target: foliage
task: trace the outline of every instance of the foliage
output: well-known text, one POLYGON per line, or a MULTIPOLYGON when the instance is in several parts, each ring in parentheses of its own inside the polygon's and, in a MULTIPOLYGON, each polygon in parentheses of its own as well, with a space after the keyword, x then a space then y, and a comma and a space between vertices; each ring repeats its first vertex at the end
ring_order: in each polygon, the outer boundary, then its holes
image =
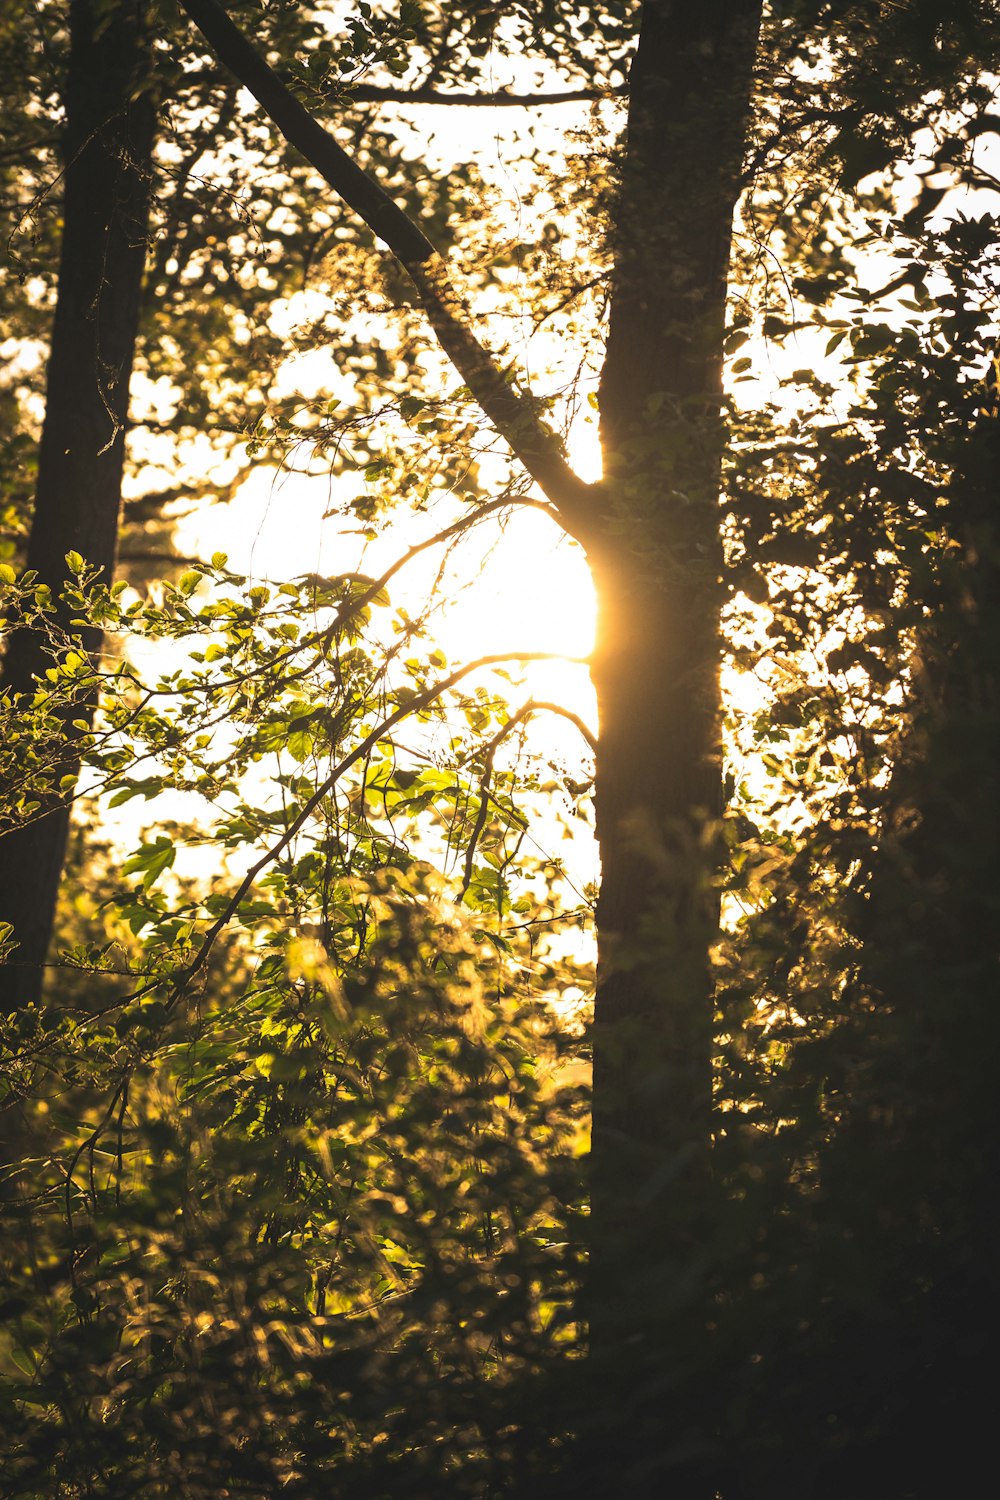
POLYGON ((731 891, 741 913, 725 943, 722 990, 724 1138, 721 1151, 748 1209, 745 1282, 753 1312, 744 1367, 745 1437, 767 1494, 926 1494, 948 1487, 956 1469, 973 1473, 985 1439, 982 1377, 989 1354, 976 1322, 992 1304, 987 1241, 996 1232, 989 1182, 997 1167, 997 1130, 983 1112, 995 1048, 996 964, 985 934, 995 930, 997 544, 994 481, 999 427, 992 386, 996 330, 996 214, 959 211, 931 226, 873 215, 867 244, 889 249, 887 285, 874 293, 855 280, 838 288, 838 302, 803 316, 845 364, 853 385, 832 414, 833 383, 812 370, 794 370, 785 384, 805 405, 792 419, 777 407, 747 416, 729 475, 735 585, 768 608, 745 603, 739 662, 758 671, 766 662, 769 703, 741 733, 743 757, 760 756, 766 776, 736 793, 731 891))
MULTIPOLYGON (((544 1462, 550 1435, 515 1422, 524 1387, 571 1350, 579 1251, 581 1099, 563 1080, 577 1043, 555 1026, 537 975, 502 935, 511 897, 478 865, 463 909, 407 845, 422 811, 442 793, 432 765, 405 768, 388 735, 399 704, 441 714, 440 693, 426 690, 427 665, 407 659, 394 686, 364 650, 362 628, 383 588, 355 577, 269 589, 235 580, 217 558, 212 598, 195 598, 202 577, 188 573, 154 606, 89 582, 81 559, 73 608, 108 629, 183 645, 190 658, 144 691, 126 664, 114 670, 88 759, 112 803, 183 789, 215 804, 214 849, 237 849, 259 876, 168 892, 180 836, 151 833, 122 867, 111 944, 79 946, 66 960, 88 983, 53 986, 46 1005, 8 1018, 2 1042, 8 1062, 5 1128, 12 1233, 5 1236, 5 1493, 218 1494, 306 1493, 346 1464, 368 1494, 441 1492, 487 1493, 512 1463, 544 1462), (251 770, 267 757, 280 769, 262 786, 251 770)), ((45 739, 93 670, 68 641, 52 640, 54 664, 29 716, 8 726, 11 755, 25 773, 11 792, 8 816, 28 816, 45 776, 45 739)), ((53 612, 29 576, 9 588, 11 618, 27 629, 53 612)), ((499 773, 492 814, 480 827, 480 858, 502 848, 509 812, 499 773)), ((456 701, 467 721, 495 723, 503 705, 482 688, 456 701)), ((470 818, 480 778, 457 773, 455 818, 470 818)))
MULTIPOLYGON (((615 1353, 633 1411, 582 1375, 588 1046, 560 1003, 591 982, 578 920, 521 851, 538 781, 499 753, 544 705, 514 706, 497 658, 453 666, 434 643, 432 621, 390 606, 396 572, 250 584, 219 555, 139 597, 72 558, 68 608, 125 648, 94 663, 58 625, 50 593, 4 564, 6 627, 44 636, 53 663, 34 698, 0 708, 0 829, 29 820, 58 785, 63 726, 99 682, 103 708, 85 743, 89 816, 145 807, 135 849, 104 864, 100 916, 69 916, 46 1002, 4 1020, 3 1487, 10 1495, 582 1494, 610 1455, 624 1494, 662 1494, 665 1474, 698 1497, 918 1500, 960 1487, 986 1449, 994 1250, 998 736, 996 180, 986 168, 998 129, 982 67, 998 29, 993 6, 793 3, 765 15, 730 289, 722 507, 727 813, 698 834, 714 850, 723 921, 711 954, 714 1114, 701 1175, 665 1153, 645 1196, 624 1205, 635 1276, 622 1279, 618 1307, 655 1333, 653 1356, 626 1344, 615 1353)), ((447 508, 435 548, 537 498, 429 341, 413 289, 339 209, 170 11, 155 45, 171 109, 165 113, 143 370, 169 387, 171 432, 204 426, 243 460, 353 476, 361 492, 329 509, 373 540, 386 514, 447 508), (281 355, 334 341, 333 376, 291 394, 273 377, 281 355), (268 317, 301 281, 316 298, 285 340, 268 317)), ((624 150, 616 104, 636 8, 475 4, 357 7, 339 32, 304 6, 232 6, 314 111, 451 255, 462 291, 502 329, 529 310, 548 389, 528 407, 568 432, 600 361, 624 150), (365 111, 403 86, 434 93, 482 87, 493 58, 553 68, 594 95, 592 118, 568 148, 522 141, 542 188, 513 233, 474 164, 412 163, 413 134, 365 111), (547 369, 555 345, 578 361, 572 391, 547 369)), ((693 421, 681 402, 635 462, 654 482, 610 527, 631 584, 662 565, 657 527, 689 502, 660 485, 693 421)), ((12 336, 39 338, 53 261, 50 192, 30 251, 43 284, 7 285, 12 336)), ((674 997, 670 944, 646 925, 663 995, 674 997)), ((18 454, 32 433, 29 381, 0 395, 22 413, 18 454)), ((661 743, 636 778, 664 779, 674 748, 661 743)), ((35 194, 37 166, 14 157, 15 194, 35 194)), ((21 514, 28 486, 2 475, 5 499, 21 514)), ((0 22, 15 68, 22 35, 0 22)))

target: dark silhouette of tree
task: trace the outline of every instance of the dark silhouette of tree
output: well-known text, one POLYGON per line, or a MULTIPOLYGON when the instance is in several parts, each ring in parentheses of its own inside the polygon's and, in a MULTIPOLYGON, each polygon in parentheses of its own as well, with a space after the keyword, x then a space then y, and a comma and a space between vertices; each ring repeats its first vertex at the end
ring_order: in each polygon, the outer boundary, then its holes
MULTIPOLYGON (((129 394, 148 237, 150 183, 155 121, 144 5, 127 3, 107 9, 88 0, 75 0, 70 9, 70 52, 65 84, 63 228, 57 299, 50 347, 44 423, 26 562, 56 600, 68 578, 65 556, 72 551, 92 562, 110 582, 116 557, 129 394)), ((0 867, 0 910, 18 934, 18 958, 0 972, 0 992, 6 1007, 38 999, 69 827, 69 802, 57 795, 53 802, 39 806, 25 826, 6 835, 0 867)), ((11 635, 3 662, 3 688, 29 695, 52 662, 43 632, 23 630, 11 635)), ((66 738, 52 773, 73 783, 80 765, 80 746, 96 707, 96 682, 72 706, 63 726, 66 738)), ((101 633, 89 631, 82 637, 87 651, 98 651, 101 633)))
MULTIPOLYGON (((434 805, 434 775, 398 763, 398 725, 458 704, 482 739, 449 786, 466 849, 460 896, 504 902, 504 869, 475 873, 489 818, 517 814, 495 794, 496 748, 542 704, 495 714, 460 696, 466 672, 408 661, 405 692, 365 655, 369 619, 392 577, 300 580, 281 626, 267 587, 195 614, 196 569, 145 623, 151 635, 225 635, 174 689, 180 710, 109 708, 144 757, 175 756, 175 782, 237 797, 239 774, 277 744, 301 766, 320 747, 329 764, 282 777, 282 816, 242 802, 223 836, 263 850, 231 890, 177 907, 151 892, 175 855, 169 834, 145 843, 125 868, 142 884, 119 908, 135 934, 153 928, 152 959, 93 1047, 86 1124, 47 1125, 37 1201, 65 1188, 69 1229, 48 1265, 84 1320, 105 1295, 122 1327, 150 1289, 143 1374, 95 1354, 87 1424, 106 1398, 133 1440, 139 1389, 150 1389, 172 1483, 177 1430, 162 1389, 192 1418, 200 1485, 298 1494, 345 1472, 372 1492, 548 1493, 919 1500, 945 1491, 987 1447, 981 1367, 989 1355, 996 1134, 989 1097, 996 1013, 996 408, 982 373, 996 335, 988 314, 993 216, 927 228, 951 183, 991 187, 973 147, 993 119, 980 72, 1000 33, 995 5, 779 4, 737 0, 609 6, 602 22, 572 6, 402 6, 385 21, 360 8, 341 63, 377 56, 398 75, 408 40, 432 60, 407 97, 435 106, 471 90, 502 19, 577 68, 550 101, 610 87, 585 67, 596 25, 633 40, 625 133, 590 204, 608 325, 598 388, 604 477, 585 483, 516 363, 486 342, 449 260, 444 228, 404 191, 334 127, 352 99, 315 34, 300 57, 272 13, 252 41, 216 0, 180 0, 221 66, 312 171, 304 194, 344 204, 388 255, 376 279, 414 343, 429 330, 509 456, 520 488, 584 548, 598 592, 596 806, 600 854, 586 1287, 574 1304, 581 1217, 562 1149, 573 1108, 528 1087, 527 1040, 463 1025, 465 940, 432 941, 414 910, 435 900, 365 802, 374 785, 387 819, 434 805), (220 1454, 207 1437, 217 1375, 186 1352, 203 1310, 184 1272, 200 1252, 240 1270, 228 1316, 254 1452, 230 1423, 220 1454), (120 1219, 126 1138, 155 1158, 158 1066, 187 1102, 163 1137, 191 1214, 190 1245, 169 1219, 171 1193, 151 1169, 136 1198, 147 1272, 76 1239, 74 1193, 97 1242, 120 1219), (766 339, 848 359, 839 408, 821 370, 797 369, 784 380, 787 401, 743 413, 724 399, 723 368, 756 323, 766 339), (735 659, 770 671, 770 701, 744 725, 770 790, 724 775, 723 665, 735 659), (234 1003, 218 958, 224 933, 241 921, 258 966, 234 1003), (277 1340, 303 1360, 299 1387, 284 1354, 266 1371, 250 1335, 276 1307, 277 1340), (557 1318, 544 1322, 548 1265, 573 1350, 586 1315, 589 1359, 561 1361, 557 1318), (198 740, 216 712, 230 715, 237 746, 224 773, 198 740), (862 286, 862 235, 896 263, 876 291, 862 286), (902 207, 899 174, 933 140, 914 203, 902 207), (329 1117, 344 1138, 320 1168, 311 1143, 329 1117), (554 1150, 550 1191, 531 1130, 554 1150), (535 1435, 528 1412, 548 1400, 552 1421, 535 1435), (393 910, 369 949, 369 910, 393 910), (116 1162, 102 1191, 99 1153, 116 1162)), ((49 1021, 33 1011, 13 1033, 27 1117, 49 1021)), ((72 1434, 55 1358, 40 1363, 62 1455, 72 1434)), ((49 1473, 40 1433, 21 1417, 30 1477, 49 1473)), ((355 105, 396 102, 406 90, 360 81, 355 105)), ((437 544, 505 509, 507 495, 436 535, 437 544)), ((405 361, 380 373, 420 408, 405 361)), ((67 1079, 87 1046, 60 1033, 67 1079)), ((124 624, 99 579, 89 604, 124 624)))

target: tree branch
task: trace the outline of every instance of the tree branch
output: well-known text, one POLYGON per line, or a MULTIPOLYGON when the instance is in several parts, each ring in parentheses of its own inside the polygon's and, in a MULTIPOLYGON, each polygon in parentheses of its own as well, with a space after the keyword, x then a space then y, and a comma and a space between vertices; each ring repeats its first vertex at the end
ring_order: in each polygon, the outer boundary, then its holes
POLYGON ((0 151, 0 163, 5 163, 17 161, 44 147, 56 144, 59 139, 58 133, 53 132, 39 135, 31 139, 13 143, 0 151))
POLYGON ((554 702, 539 700, 533 700, 526 705, 527 711, 532 714, 540 712, 548 712, 563 718, 574 725, 593 753, 597 754, 598 744, 597 736, 580 716, 562 705, 554 702))
POLYGON ((578 477, 564 458, 561 441, 539 418, 533 397, 514 388, 509 376, 472 330, 470 313, 451 282, 445 262, 421 230, 381 187, 358 166, 290 91, 228 17, 216 0, 179 0, 226 68, 253 94, 284 138, 300 151, 348 206, 353 209, 394 255, 411 280, 439 343, 481 408, 558 512, 561 525, 586 546, 597 490, 578 477))
MULTIPOLYGON (((489 654, 462 665, 395 708, 360 741, 333 769, 308 798, 284 832, 249 869, 219 916, 207 931, 195 955, 172 986, 167 1005, 171 1008, 206 964, 217 940, 229 923, 263 871, 280 856, 306 824, 347 771, 370 754, 382 738, 401 721, 423 711, 472 672, 486 667, 516 662, 567 660, 556 652, 535 651, 489 654)), ((509 721, 502 731, 506 735, 514 721, 509 721)))
POLYGON ((596 755, 598 739, 578 715, 556 703, 538 700, 529 700, 511 716, 487 744, 479 790, 480 801, 476 819, 465 853, 463 878, 460 890, 459 901, 465 896, 473 880, 475 853, 485 826, 491 794, 491 784, 496 753, 503 741, 512 730, 538 712, 549 711, 565 718, 577 728, 596 755))
POLYGON ((424 86, 412 88, 358 84, 345 89, 344 99, 347 104, 388 102, 401 104, 472 107, 520 107, 529 108, 569 103, 590 102, 606 98, 623 97, 626 91, 624 86, 613 89, 587 88, 539 93, 516 93, 506 90, 484 92, 466 91, 446 91, 424 86))
MULTIPOLYGON (((528 497, 510 498, 505 497, 480 506, 430 536, 411 546, 360 594, 342 604, 331 622, 276 653, 263 665, 204 686, 205 691, 218 692, 221 688, 242 686, 314 646, 322 647, 319 660, 340 632, 385 590, 394 577, 409 563, 426 551, 460 536, 489 515, 516 508, 538 510, 548 515, 558 524, 562 524, 559 514, 547 503, 528 497)), ((315 660, 289 674, 285 681, 290 682, 306 676, 316 664, 315 660)), ((147 689, 148 698, 174 695, 174 687, 147 689)), ((203 566, 204 562, 196 559, 196 566, 203 566)))

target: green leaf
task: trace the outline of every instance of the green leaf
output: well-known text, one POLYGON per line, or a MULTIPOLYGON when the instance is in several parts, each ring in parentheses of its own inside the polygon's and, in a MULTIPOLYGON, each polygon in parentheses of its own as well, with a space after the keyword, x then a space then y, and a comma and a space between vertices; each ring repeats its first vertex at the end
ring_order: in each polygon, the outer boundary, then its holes
POLYGON ((165 836, 160 835, 153 844, 143 844, 137 853, 129 858, 122 867, 122 874, 141 874, 143 887, 148 889, 162 873, 173 865, 176 851, 173 842, 165 836))
POLYGON ((128 786, 120 789, 111 796, 108 803, 108 808, 114 808, 119 807, 140 794, 140 788, 133 786, 128 786))
POLYGON ((191 595, 202 581, 203 575, 199 570, 191 569, 182 574, 178 580, 177 587, 179 592, 185 596, 191 595))

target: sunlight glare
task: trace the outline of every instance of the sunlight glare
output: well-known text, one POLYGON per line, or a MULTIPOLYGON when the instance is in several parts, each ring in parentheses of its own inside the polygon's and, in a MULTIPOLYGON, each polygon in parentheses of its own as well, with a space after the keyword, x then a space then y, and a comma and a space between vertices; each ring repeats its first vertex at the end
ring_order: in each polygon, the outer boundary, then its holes
MULTIPOLYGON (((585 658, 594 647, 595 603, 592 581, 581 549, 567 539, 547 516, 534 510, 515 511, 499 528, 489 523, 472 531, 456 548, 437 589, 443 602, 429 626, 429 639, 455 663, 490 654, 544 651, 571 658, 585 658)), ((228 553, 230 568, 255 580, 280 581, 310 573, 326 575, 356 571, 375 576, 435 527, 426 517, 406 516, 388 524, 373 542, 338 528, 336 518, 323 519, 331 497, 328 480, 257 468, 228 506, 206 509, 183 520, 178 529, 179 550, 207 556, 219 549, 228 553)), ((592 721, 593 698, 586 666, 578 661, 527 663, 523 669, 525 683, 536 697, 553 698, 592 721)), ((441 556, 432 549, 396 575, 390 589, 392 603, 416 617, 434 590, 441 556)))

